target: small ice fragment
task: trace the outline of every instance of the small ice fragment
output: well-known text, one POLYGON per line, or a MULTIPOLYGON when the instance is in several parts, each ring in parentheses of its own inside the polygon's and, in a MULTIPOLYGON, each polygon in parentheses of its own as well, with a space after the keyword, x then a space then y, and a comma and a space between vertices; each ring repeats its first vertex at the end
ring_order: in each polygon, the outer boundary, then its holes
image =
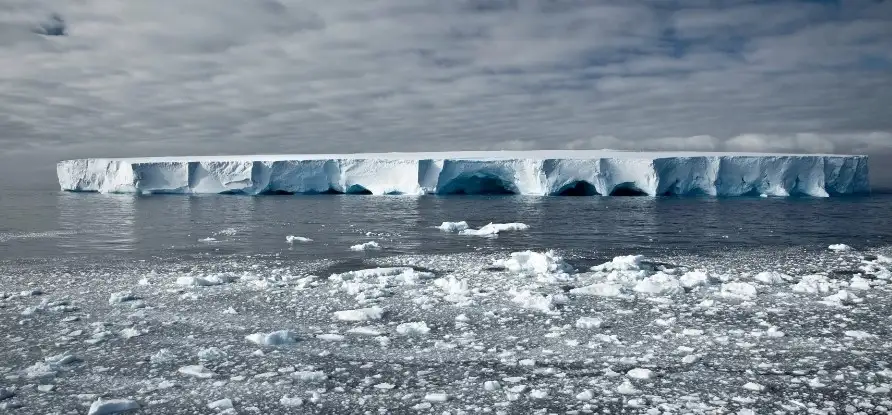
POLYGON ((357 251, 380 250, 381 248, 379 243, 373 241, 363 243, 351 246, 350 249, 352 251, 357 251))
POLYGON ((704 331, 700 329, 684 329, 682 332, 683 335, 688 336, 699 336, 703 335, 704 331))
POLYGON ((843 332, 845 336, 857 339, 864 339, 868 338, 875 337, 874 335, 860 330, 851 330, 843 332))
POLYGON ((167 349, 161 349, 150 357, 150 362, 156 364, 167 363, 172 361, 176 359, 176 355, 167 349))
POLYGON ((322 371, 294 371, 291 376, 301 381, 306 382, 320 382, 324 381, 328 379, 328 375, 322 371))
POLYGON ((365 336, 380 336, 382 333, 373 327, 365 326, 360 326, 362 327, 357 327, 347 330, 347 334, 353 334, 365 336))
POLYGON ((575 322, 575 327, 581 329, 593 329, 600 328, 603 322, 600 318, 590 317, 581 317, 575 322))
POLYGON ((641 392, 636 388, 634 386, 629 380, 626 380, 616 388, 616 392, 623 395, 635 395, 641 392))
POLYGON ((478 229, 465 229, 458 232, 462 235, 481 236, 495 236, 504 231, 521 231, 529 229, 529 226, 523 223, 507 223, 503 224, 497 223, 490 223, 478 229))
POLYGON ((756 287, 751 284, 744 282, 730 282, 726 283, 723 283, 721 287, 721 294, 723 297, 744 299, 749 299, 755 297, 757 293, 756 287))
POLYGON ((314 240, 309 238, 300 236, 291 235, 287 235, 285 238, 287 243, 291 244, 296 243, 302 243, 311 242, 314 240))
POLYGON ((41 385, 38 385, 37 389, 41 392, 50 392, 55 389, 55 385, 51 384, 45 384, 41 385))
POLYGON ((827 249, 838 252, 842 252, 851 251, 852 247, 848 245, 844 244, 834 244, 827 247, 829 248, 827 249))
POLYGON ((695 355, 687 355, 682 358, 682 363, 687 364, 691 364, 697 362, 699 359, 699 357, 695 355))
POLYGON ((279 402, 281 406, 294 407, 299 407, 303 405, 303 399, 298 397, 289 397, 286 395, 281 398, 279 402))
POLYGON ((404 335, 423 335, 427 334, 430 330, 426 323, 422 321, 423 322, 410 322, 399 324, 396 329, 397 333, 404 335))
POLYGON ((745 384, 744 383, 743 388, 751 391, 760 392, 764 390, 765 386, 762 385, 757 383, 751 382, 749 382, 745 384))
POLYGON ((112 414, 132 410, 139 409, 140 405, 136 401, 128 399, 114 399, 104 400, 101 398, 92 403, 88 411, 88 415, 101 415, 112 414))
POLYGON ((501 384, 497 381, 485 381, 483 386, 485 391, 493 391, 501 389, 501 384))
POLYGON ((429 393, 425 395, 424 400, 430 402, 444 402, 448 400, 448 395, 445 393, 429 393))
POLYGON ((653 378, 653 373, 651 370, 643 368, 636 368, 629 370, 626 374, 627 377, 635 379, 642 379, 644 380, 653 378))
POLYGON ((373 387, 380 390, 390 390, 395 388, 395 385, 388 383, 378 383, 380 384, 375 384, 373 387))
POLYGON ((220 349, 216 347, 210 347, 200 350, 197 354, 199 360, 204 361, 211 361, 224 359, 228 355, 220 349))
POLYGON ((589 401, 593 399, 594 395, 592 391, 590 390, 584 390, 576 395, 575 398, 578 400, 585 401, 589 401))
POLYGON ((208 379, 214 377, 215 373, 201 365, 190 365, 188 366, 184 366, 178 369, 178 372, 185 375, 194 377, 202 379, 208 379))
POLYGON ((630 255, 628 256, 622 256, 616 257, 611 261, 600 265, 594 266, 590 269, 593 271, 607 272, 612 271, 633 271, 642 270, 643 266, 644 257, 640 255, 630 255))
POLYGON ((322 340, 327 341, 331 341, 336 342, 345 340, 345 337, 342 335, 334 333, 326 333, 322 334, 316 335, 316 338, 322 340))
POLYGON ((254 333, 244 337, 245 339, 255 344, 273 346, 293 343, 297 341, 296 333, 289 330, 281 330, 268 333, 254 333))
POLYGON ((588 295, 592 295, 606 297, 616 297, 621 295, 622 285, 606 282, 605 282, 603 283, 595 283, 587 286, 576 288, 570 290, 570 294, 588 295))
POLYGON ((445 232, 458 232, 463 231, 469 228, 468 222, 464 221, 457 222, 444 222, 439 226, 437 228, 445 232))
POLYGON ((227 410, 233 408, 233 402, 229 399, 226 398, 211 402, 206 406, 213 410, 227 410))
POLYGON ((543 390, 537 389, 533 389, 530 393, 530 397, 533 399, 543 399, 548 397, 548 392, 543 390))
POLYGON ((133 301, 137 299, 131 292, 117 292, 111 294, 109 300, 109 304, 117 304, 129 301, 133 301))
POLYGON ((343 321, 358 321, 379 320, 383 317, 384 311, 382 308, 375 306, 372 307, 359 309, 338 311, 334 313, 336 319, 343 321))
POLYGON ((72 363, 78 360, 76 356, 69 354, 63 354, 65 353, 44 358, 45 362, 51 365, 64 365, 72 363))

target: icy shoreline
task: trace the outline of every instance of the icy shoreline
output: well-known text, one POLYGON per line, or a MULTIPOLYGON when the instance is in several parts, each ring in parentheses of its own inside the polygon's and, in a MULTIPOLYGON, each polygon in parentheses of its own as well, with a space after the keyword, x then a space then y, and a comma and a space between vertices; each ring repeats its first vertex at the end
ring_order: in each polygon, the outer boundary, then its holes
POLYGON ((546 195, 677 195, 741 196, 746 195, 781 196, 802 195, 822 197, 870 192, 867 156, 706 153, 651 153, 604 151, 533 151, 495 152, 353 154, 347 155, 298 155, 144 158, 134 159, 84 159, 61 161, 56 168, 61 190, 109 193, 177 193, 181 194, 226 193, 255 195, 339 193, 354 194, 495 194, 546 195))

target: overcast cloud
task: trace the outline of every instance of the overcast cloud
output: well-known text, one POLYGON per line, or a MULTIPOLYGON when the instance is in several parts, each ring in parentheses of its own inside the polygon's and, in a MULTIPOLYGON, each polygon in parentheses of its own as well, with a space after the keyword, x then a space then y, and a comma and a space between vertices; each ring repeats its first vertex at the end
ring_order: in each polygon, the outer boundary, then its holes
MULTIPOLYGON (((3 0, 0 7, 0 170, 7 178, 12 170, 32 169, 52 184, 52 164, 63 157, 492 149, 591 148, 866 153, 886 161, 892 152, 892 1, 533 0, 3 0)), ((887 163, 873 163, 872 170, 884 177, 887 163)))

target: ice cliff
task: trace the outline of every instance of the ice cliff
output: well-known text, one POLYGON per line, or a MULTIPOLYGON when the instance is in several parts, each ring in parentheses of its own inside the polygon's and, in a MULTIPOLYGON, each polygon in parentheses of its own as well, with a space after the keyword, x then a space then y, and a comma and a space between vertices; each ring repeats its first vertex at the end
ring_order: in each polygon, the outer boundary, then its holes
POLYGON ((291 194, 340 193, 355 194, 490 194, 497 193, 531 195, 701 195, 724 196, 759 195, 777 196, 804 195, 822 197, 870 192, 867 156, 713 153, 652 153, 609 151, 494 151, 488 152, 414 153, 190 157, 168 157, 117 159, 84 159, 61 161, 56 168, 62 190, 113 193, 182 193, 291 194))

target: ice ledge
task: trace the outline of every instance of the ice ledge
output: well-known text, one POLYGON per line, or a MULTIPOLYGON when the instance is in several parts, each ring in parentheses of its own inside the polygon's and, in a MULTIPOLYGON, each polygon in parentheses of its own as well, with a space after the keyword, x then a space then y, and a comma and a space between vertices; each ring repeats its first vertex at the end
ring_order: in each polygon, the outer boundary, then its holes
POLYGON ((409 153, 191 157, 68 160, 57 163, 57 172, 61 190, 112 193, 166 193, 303 194, 327 193, 394 194, 480 194, 503 193, 527 195, 701 195, 724 196, 758 195, 779 196, 802 195, 822 197, 870 192, 867 156, 718 153, 647 153, 619 151, 537 151, 495 152, 409 153))

